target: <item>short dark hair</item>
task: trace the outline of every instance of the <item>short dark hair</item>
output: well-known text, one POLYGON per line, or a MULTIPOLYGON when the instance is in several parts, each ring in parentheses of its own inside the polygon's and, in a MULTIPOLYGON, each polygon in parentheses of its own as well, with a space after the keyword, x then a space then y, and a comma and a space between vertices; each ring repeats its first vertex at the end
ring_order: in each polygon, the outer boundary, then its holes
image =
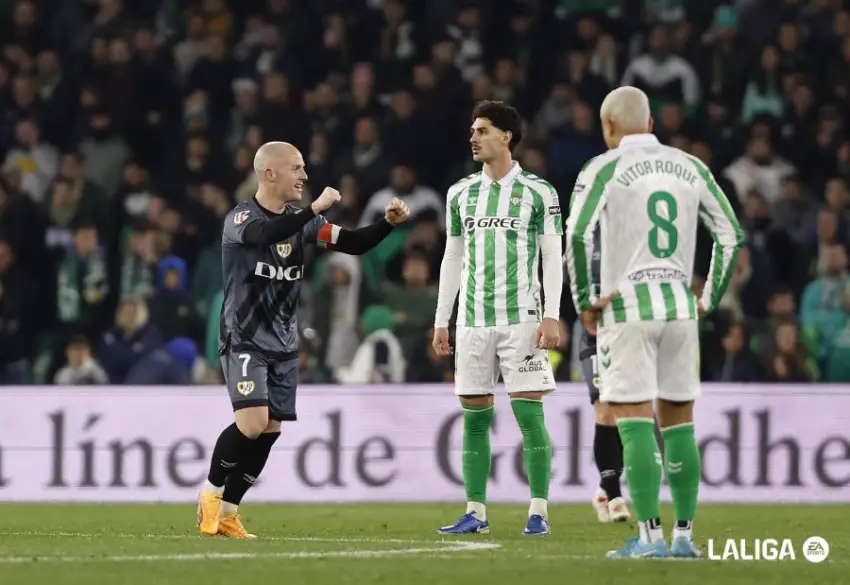
POLYGON ((472 121, 481 118, 487 119, 497 128, 505 132, 511 132, 512 136, 510 142, 509 147, 512 151, 522 139, 522 121, 520 116, 515 108, 501 101, 481 101, 475 107, 472 114, 472 121))

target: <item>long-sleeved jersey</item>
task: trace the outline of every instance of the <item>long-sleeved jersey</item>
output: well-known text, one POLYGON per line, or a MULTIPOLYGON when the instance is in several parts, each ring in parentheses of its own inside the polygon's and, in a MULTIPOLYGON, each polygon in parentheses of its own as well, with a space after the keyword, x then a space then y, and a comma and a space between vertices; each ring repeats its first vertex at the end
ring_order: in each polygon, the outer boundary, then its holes
POLYGON ((522 170, 515 161, 512 168, 501 180, 494 182, 483 170, 460 181, 450 188, 447 199, 447 222, 448 240, 440 277, 440 291, 435 321, 435 327, 447 327, 459 288, 460 295, 457 325, 471 327, 488 327, 540 321, 541 317, 558 319, 563 272, 560 260, 562 231, 561 214, 557 194, 551 185, 533 174, 522 170), (541 257, 543 261, 543 290, 546 302, 541 312, 539 269, 541 257))
POLYGON ((616 291, 620 293, 602 313, 603 323, 663 320, 693 319, 697 318, 697 300, 690 290, 699 218, 707 225, 714 241, 710 270, 701 301, 706 312, 716 308, 729 283, 744 236, 727 198, 717 185, 710 171, 697 159, 675 148, 661 145, 651 133, 625 136, 618 147, 590 160, 580 174, 573 192, 567 224, 567 261, 574 303, 579 311, 590 309, 594 301, 591 272, 594 232, 598 223, 601 236, 600 295, 604 296, 616 291))

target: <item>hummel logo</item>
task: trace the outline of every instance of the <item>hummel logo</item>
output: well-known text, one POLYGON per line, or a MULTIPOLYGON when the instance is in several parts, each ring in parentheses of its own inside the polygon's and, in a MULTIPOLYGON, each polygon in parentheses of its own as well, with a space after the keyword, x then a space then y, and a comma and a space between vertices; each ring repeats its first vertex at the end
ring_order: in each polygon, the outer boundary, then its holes
POLYGON ((681 473, 682 471, 683 462, 677 462, 667 461, 667 473, 674 474, 681 473))
POLYGON ((610 348, 607 346, 599 346, 599 348, 600 352, 604 355, 606 355, 610 352, 610 348))
POLYGON ((222 460, 220 463, 222 468, 231 469, 236 467, 238 463, 234 462, 230 462, 222 460))

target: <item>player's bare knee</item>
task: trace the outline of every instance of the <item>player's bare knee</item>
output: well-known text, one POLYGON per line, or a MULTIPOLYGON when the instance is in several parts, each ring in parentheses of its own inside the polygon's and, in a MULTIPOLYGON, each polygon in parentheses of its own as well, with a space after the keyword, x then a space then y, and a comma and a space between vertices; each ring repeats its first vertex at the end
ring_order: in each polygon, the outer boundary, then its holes
POLYGON ((540 391, 535 391, 531 392, 515 392, 509 393, 510 399, 519 399, 528 400, 541 401, 545 393, 546 392, 540 391))
POLYGON ((616 426, 616 419, 609 405, 600 401, 596 401, 594 404, 595 416, 595 424, 603 426, 616 426))
POLYGON ((492 406, 494 403, 494 399, 493 395, 483 395, 479 396, 458 396, 462 407, 483 407, 492 406))
POLYGON ((263 432, 264 433, 281 433, 281 422, 276 420, 269 420, 263 432))
POLYGON ((242 434, 249 438, 254 439, 258 437, 262 434, 269 424, 268 408, 264 406, 250 407, 236 411, 235 415, 237 427, 242 434))
POLYGON ((654 418, 653 406, 651 401, 639 403, 608 403, 608 407, 614 421, 626 418, 654 418))
POLYGON ((657 413, 659 425, 662 428, 688 423, 693 421, 693 410, 694 402, 690 401, 678 402, 661 399, 659 399, 657 406, 657 413))

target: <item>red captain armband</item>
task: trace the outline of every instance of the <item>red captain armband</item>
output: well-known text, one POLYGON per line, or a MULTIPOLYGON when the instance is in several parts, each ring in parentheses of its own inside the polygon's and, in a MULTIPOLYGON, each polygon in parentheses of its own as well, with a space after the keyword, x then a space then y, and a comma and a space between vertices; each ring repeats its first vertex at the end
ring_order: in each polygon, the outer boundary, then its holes
POLYGON ((337 242, 340 232, 340 227, 334 224, 326 223, 318 230, 317 239, 317 244, 323 247, 332 249, 337 242))

